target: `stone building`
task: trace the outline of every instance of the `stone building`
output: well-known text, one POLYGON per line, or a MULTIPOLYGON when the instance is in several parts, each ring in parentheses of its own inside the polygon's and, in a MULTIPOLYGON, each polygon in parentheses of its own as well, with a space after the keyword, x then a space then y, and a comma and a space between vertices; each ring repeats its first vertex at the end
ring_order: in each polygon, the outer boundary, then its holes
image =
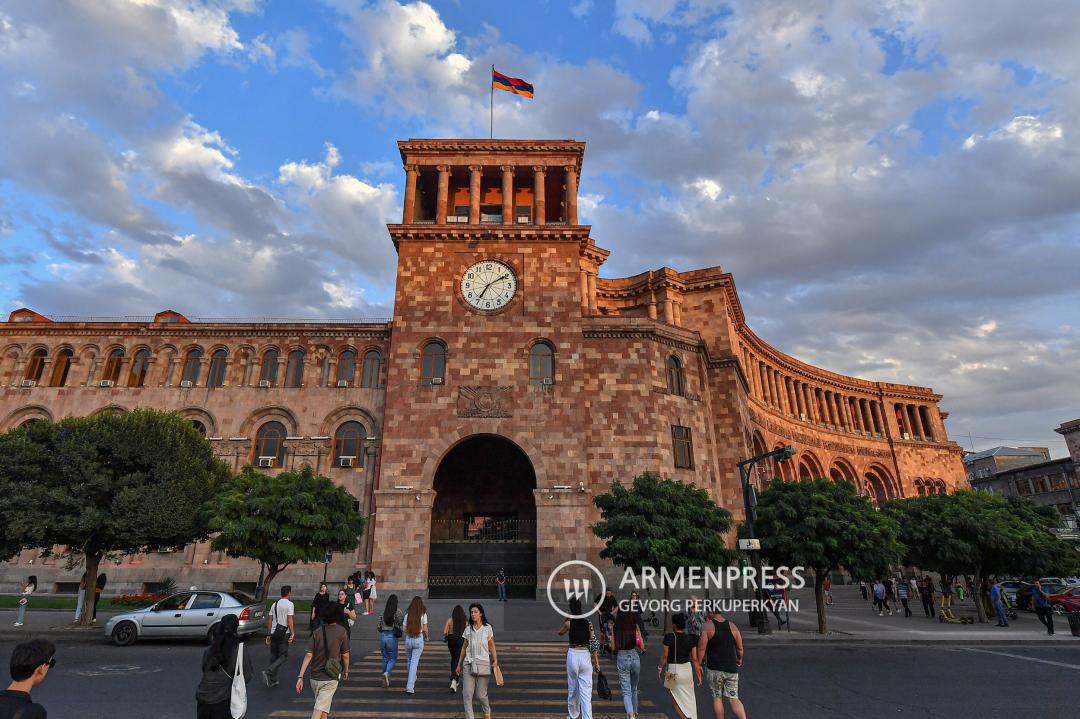
POLYGON ((1076 472, 1080 475, 1080 418, 1062 423, 1063 424, 1054 430, 1065 438, 1068 451, 1076 468, 1076 472))
MULTIPOLYGON (((29 421, 147 406, 177 411, 203 428, 219 456, 236 469, 249 462, 271 473, 306 464, 347 486, 371 518, 368 534, 352 556, 335 556, 330 572, 339 577, 358 567, 374 569, 384 588, 467 596, 503 565, 516 592, 531 595, 557 564, 570 559, 598 560, 600 545, 587 527, 599 517, 591 499, 612 485, 647 470, 707 488, 718 503, 742 518, 737 460, 789 443, 799 454, 783 466, 763 467, 755 479, 824 477, 850 482, 878 503, 894 497, 948 491, 966 484, 960 448, 947 438, 938 396, 930 389, 845 376, 806 364, 770 346, 748 328, 732 275, 719 267, 680 272, 664 267, 621 279, 599 276, 608 254, 578 220, 577 187, 585 145, 576 141, 411 140, 398 143, 407 178, 402 223, 387 226, 398 255, 394 316, 387 321, 198 321, 169 310, 148 318, 50 318, 23 308, 0 327, 0 430, 29 421)), ((215 554, 199 544, 171 554, 130 557, 109 572, 118 587, 135 590, 168 574, 181 584, 250 585, 257 573, 251 563, 215 554)), ((321 565, 288 569, 282 581, 307 588, 322 575, 321 565)), ((36 554, 27 551, 4 569, 5 587, 23 578, 36 554)), ((69 587, 77 573, 34 565, 43 584, 69 587)))
POLYGON ((1042 447, 1015 447, 1000 446, 977 452, 968 452, 964 454, 963 460, 969 481, 974 482, 980 479, 985 479, 997 473, 1013 468, 1050 461, 1049 449, 1042 447))
POLYGON ((1024 497, 1044 506, 1052 506, 1061 514, 1064 527, 1076 529, 1080 520, 1080 483, 1074 462, 1069 456, 1064 458, 1012 466, 992 474, 972 480, 972 487, 977 491, 986 491, 1005 497, 1024 497))

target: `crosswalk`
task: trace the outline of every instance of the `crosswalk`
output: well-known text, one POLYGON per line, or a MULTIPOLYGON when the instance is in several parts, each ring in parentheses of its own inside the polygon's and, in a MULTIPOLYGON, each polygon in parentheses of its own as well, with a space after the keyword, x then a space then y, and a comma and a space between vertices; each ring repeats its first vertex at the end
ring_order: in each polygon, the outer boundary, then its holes
MULTIPOLYGON (((404 692, 407 670, 403 641, 399 647, 398 663, 393 672, 391 688, 384 688, 381 683, 381 658, 378 650, 352 660, 349 681, 340 685, 333 701, 332 719, 463 719, 465 715, 460 690, 455 694, 449 692, 450 662, 445 643, 429 642, 421 659, 414 695, 409 695, 404 692)), ((489 692, 493 717, 500 719, 533 719, 544 716, 567 717, 566 645, 561 643, 533 644, 509 644, 499 645, 499 662, 505 678, 505 686, 497 687, 492 680, 489 692)), ((625 719, 616 671, 609 660, 602 664, 613 693, 613 701, 603 701, 597 698, 594 689, 593 710, 595 719, 625 719)), ((289 707, 273 711, 272 717, 307 718, 311 716, 313 699, 309 689, 302 696, 291 699, 289 707)), ((639 719, 661 719, 666 716, 651 700, 641 697, 639 719)), ((479 704, 475 703, 475 717, 483 717, 479 704)))

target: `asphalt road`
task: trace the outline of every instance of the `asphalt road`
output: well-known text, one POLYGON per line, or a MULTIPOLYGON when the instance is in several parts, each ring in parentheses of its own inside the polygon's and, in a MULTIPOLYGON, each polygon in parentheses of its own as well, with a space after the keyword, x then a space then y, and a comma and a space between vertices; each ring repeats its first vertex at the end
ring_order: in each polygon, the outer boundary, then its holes
MULTIPOLYGON (((986 719, 1080 715, 1080 646, 937 645, 933 646, 854 645, 850 646, 805 645, 757 647, 749 636, 746 661, 741 677, 741 691, 750 717, 859 717, 889 715, 986 719)), ((124 649, 101 643, 60 645, 56 667, 34 696, 46 706, 52 719, 115 717, 191 718, 195 714, 194 696, 202 645, 146 642, 124 649)), ((403 694, 404 674, 400 663, 391 690, 381 689, 374 642, 362 642, 354 653, 353 675, 336 697, 332 716, 413 719, 448 719, 462 716, 460 700, 446 689, 448 657, 444 644, 430 643, 423 657, 417 695, 403 694)), ((509 684, 492 690, 495 717, 510 719, 541 716, 565 716, 564 648, 554 645, 504 645, 499 651, 509 684)), ((286 680, 296 676, 302 651, 294 650, 281 674, 282 686, 269 691, 255 678, 249 686, 250 717, 310 717, 311 693, 298 698, 286 680)), ((657 655, 654 647, 643 661, 641 718, 673 717, 668 696, 656 678, 657 655)), ((595 717, 622 717, 621 705, 615 702, 595 702, 595 717)), ((257 641, 248 641, 258 671, 267 663, 265 646, 257 641)), ((699 689, 699 710, 703 719, 711 719, 707 694, 699 689)), ((8 657, 13 641, 0 639, 0 657, 8 657)), ((605 659, 605 672, 617 687, 614 667, 605 659)))

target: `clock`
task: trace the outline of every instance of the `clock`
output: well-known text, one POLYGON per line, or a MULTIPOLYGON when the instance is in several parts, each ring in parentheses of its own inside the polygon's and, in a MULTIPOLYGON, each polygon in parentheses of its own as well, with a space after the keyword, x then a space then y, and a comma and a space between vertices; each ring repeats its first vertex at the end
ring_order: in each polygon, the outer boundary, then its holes
POLYGON ((517 281, 513 270, 505 263, 495 260, 486 260, 475 263, 464 271, 460 283, 461 296, 471 308, 481 311, 498 311, 507 306, 514 298, 517 288, 517 281))

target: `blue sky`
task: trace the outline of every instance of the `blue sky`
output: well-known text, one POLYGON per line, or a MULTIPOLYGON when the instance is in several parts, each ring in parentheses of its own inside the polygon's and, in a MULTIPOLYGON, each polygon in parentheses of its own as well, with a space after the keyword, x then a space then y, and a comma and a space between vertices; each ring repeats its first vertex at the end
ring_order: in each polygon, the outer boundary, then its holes
POLYGON ((496 135, 507 137, 571 137, 588 142, 580 207, 598 242, 614 252, 602 272, 621 277, 665 265, 682 270, 718 264, 733 272, 753 328, 780 349, 831 369, 873 379, 928 385, 944 394, 952 435, 979 448, 1024 440, 1064 449, 1052 428, 1080 414, 1078 299, 1080 176, 1078 145, 1080 34, 1070 2, 1052 0, 1024 6, 1003 0, 844 1, 580 0, 564 3, 228 0, 55 0, 37 3, 0 0, 0 287, 0 311, 26 305, 51 314, 142 315, 170 306, 194 316, 372 317, 389 315, 395 258, 383 225, 399 216, 403 178, 394 142, 410 136, 485 136, 490 65, 536 85, 535 100, 496 95, 496 135))

